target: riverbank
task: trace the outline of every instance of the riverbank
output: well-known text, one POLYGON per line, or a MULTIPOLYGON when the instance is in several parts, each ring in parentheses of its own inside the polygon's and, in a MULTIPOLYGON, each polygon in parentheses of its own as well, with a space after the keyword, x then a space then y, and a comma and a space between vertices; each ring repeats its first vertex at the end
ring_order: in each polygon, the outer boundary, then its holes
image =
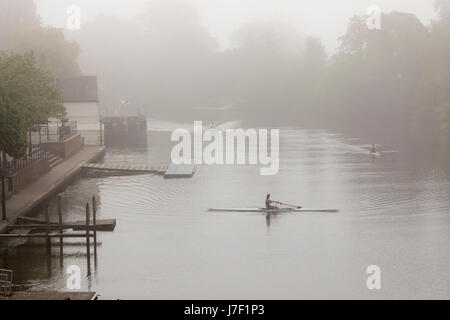
POLYGON ((0 222, 0 233, 4 233, 9 225, 15 223, 18 216, 26 216, 42 205, 48 199, 58 192, 80 174, 83 164, 95 161, 105 154, 105 148, 102 146, 84 146, 80 151, 68 158, 53 168, 47 173, 43 175, 6 201, 7 220, 0 222))

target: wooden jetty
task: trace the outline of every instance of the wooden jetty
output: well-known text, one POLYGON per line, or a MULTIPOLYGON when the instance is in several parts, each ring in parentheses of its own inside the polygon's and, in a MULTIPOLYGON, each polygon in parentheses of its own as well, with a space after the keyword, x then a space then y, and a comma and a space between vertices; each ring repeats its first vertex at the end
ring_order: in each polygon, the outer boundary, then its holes
MULTIPOLYGON (((46 221, 42 219, 33 218, 20 216, 16 220, 16 224, 9 225, 7 229, 40 229, 45 228, 46 221)), ((82 220, 77 220, 79 221, 65 222, 61 224, 54 222, 50 222, 50 230, 58 230, 61 226, 63 230, 64 229, 71 229, 75 231, 86 231, 86 222, 82 220)), ((114 231, 116 224, 116 219, 96 219, 96 231, 114 231)), ((88 229, 93 230, 94 225, 91 222, 88 229)))
POLYGON ((101 164, 87 163, 82 166, 83 169, 91 169, 104 171, 108 171, 128 173, 148 173, 160 175, 164 175, 169 166, 165 165, 158 165, 154 166, 146 165, 139 165, 117 164, 101 164))
POLYGON ((93 237, 93 234, 86 235, 85 233, 32 233, 10 233, 6 234, 0 234, 0 239, 7 238, 7 239, 18 238, 78 238, 93 237))
POLYGON ((193 176, 196 170, 195 165, 191 164, 181 164, 177 165, 171 162, 169 165, 140 165, 118 164, 97 164, 89 163, 83 165, 83 169, 89 169, 102 171, 106 171, 114 173, 133 174, 145 174, 149 173, 151 174, 162 175, 166 178, 189 178, 193 176))
POLYGON ((20 218, 18 223, 8 226, 14 230, 25 230, 28 232, 16 233, 0 233, 0 239, 34 238, 41 238, 46 239, 47 253, 51 254, 52 238, 59 238, 60 255, 62 260, 63 254, 64 238, 84 238, 86 246, 87 268, 88 277, 91 273, 90 262, 90 253, 91 237, 93 240, 95 265, 97 265, 97 231, 104 231, 97 228, 97 221, 105 229, 109 231, 114 230, 116 224, 115 219, 101 220, 96 220, 96 202, 95 195, 92 199, 92 224, 91 221, 91 212, 89 203, 86 204, 86 217, 85 221, 78 221, 63 223, 62 219, 61 204, 61 196, 58 196, 57 201, 59 223, 50 222, 49 215, 49 206, 48 202, 45 211, 45 220, 25 217, 20 218), (65 229, 79 230, 85 232, 74 232, 70 233, 64 232, 65 229))

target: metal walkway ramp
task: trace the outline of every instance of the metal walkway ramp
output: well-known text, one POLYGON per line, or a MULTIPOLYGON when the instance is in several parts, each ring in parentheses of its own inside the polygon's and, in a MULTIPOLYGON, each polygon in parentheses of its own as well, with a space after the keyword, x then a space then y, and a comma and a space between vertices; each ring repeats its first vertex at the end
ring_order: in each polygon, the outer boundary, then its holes
POLYGON ((195 165, 191 164, 181 164, 177 165, 171 162, 169 165, 161 164, 163 165, 140 165, 118 164, 99 164, 89 163, 82 165, 83 169, 89 169, 103 171, 107 171, 117 173, 121 172, 125 174, 144 174, 149 173, 151 174, 162 175, 166 178, 189 178, 193 176, 196 170, 195 165))
POLYGON ((170 163, 167 169, 164 174, 164 178, 189 178, 193 176, 196 170, 195 165, 191 164, 182 164, 178 165, 171 163, 170 163))

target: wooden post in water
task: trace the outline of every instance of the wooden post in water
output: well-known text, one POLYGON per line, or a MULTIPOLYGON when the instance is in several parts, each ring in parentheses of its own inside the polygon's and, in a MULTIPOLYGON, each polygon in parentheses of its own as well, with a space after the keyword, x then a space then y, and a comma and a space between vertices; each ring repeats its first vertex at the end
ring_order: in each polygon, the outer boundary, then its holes
POLYGON ((49 203, 46 204, 45 215, 46 229, 46 233, 47 237, 46 238, 47 250, 50 255, 51 252, 51 238, 48 236, 50 231, 50 227, 49 212, 49 203))
POLYGON ((100 145, 103 145, 103 141, 102 126, 102 121, 101 119, 99 123, 100 129, 100 145))
POLYGON ((61 260, 62 262, 63 250, 63 238, 62 234, 63 232, 62 221, 61 202, 61 197, 62 196, 58 195, 57 200, 57 206, 59 222, 59 227, 60 239, 59 237, 60 245, 60 250, 61 260))
MULTIPOLYGON (((4 172, 0 172, 1 176, 2 188, 2 209, 2 219, 3 221, 6 220, 6 189, 5 182, 6 184, 5 174, 4 172)), ((6 166, 6 162, 5 164, 5 168, 6 166)), ((2 152, 3 154, 3 151, 2 152)))
POLYGON ((96 265, 97 257, 97 242, 96 225, 96 199, 94 194, 93 199, 93 221, 94 245, 94 261, 96 265))
POLYGON ((89 203, 87 203, 86 206, 86 241, 87 259, 87 267, 88 273, 87 271, 88 276, 91 274, 90 269, 90 242, 89 238, 90 234, 89 227, 90 222, 90 218, 89 203))

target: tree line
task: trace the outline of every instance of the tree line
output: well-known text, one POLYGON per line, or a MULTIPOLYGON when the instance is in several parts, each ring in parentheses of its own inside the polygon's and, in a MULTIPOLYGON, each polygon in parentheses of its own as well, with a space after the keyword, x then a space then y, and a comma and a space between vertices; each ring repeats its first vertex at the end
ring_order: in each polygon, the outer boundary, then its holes
MULTIPOLYGON (((382 13, 380 30, 369 30, 364 14, 350 17, 346 31, 339 40, 340 45, 333 54, 327 54, 321 40, 304 35, 287 22, 280 20, 254 22, 239 27, 232 33, 230 49, 220 50, 217 42, 203 25, 196 10, 183 1, 151 0, 147 9, 132 19, 120 19, 114 16, 99 16, 96 20, 83 24, 81 30, 73 32, 42 26, 32 0, 11 1, 5 10, 17 9, 8 18, 0 20, 0 49, 15 53, 3 55, 3 63, 8 64, 12 55, 26 55, 33 51, 33 57, 19 58, 28 61, 33 58, 38 69, 43 69, 55 76, 78 75, 82 72, 98 76, 101 105, 103 109, 111 108, 123 99, 161 117, 188 117, 194 107, 220 108, 231 105, 243 117, 266 120, 270 119, 301 124, 331 125, 344 128, 352 126, 392 137, 415 137, 419 143, 443 143, 448 146, 450 139, 450 10, 450 1, 435 0, 436 18, 425 26, 415 15, 401 12, 382 13)), ((2 94, 2 104, 6 105, 7 97, 2 94)))
POLYGON ((133 19, 125 20, 112 16, 102 16, 87 24, 73 37, 83 49, 79 60, 83 70, 98 74, 101 84, 100 93, 103 104, 110 107, 124 98, 154 114, 169 117, 174 116, 187 117, 193 107, 216 107, 231 106, 250 119, 270 119, 322 125, 330 124, 343 127, 354 126, 395 137, 409 137, 413 131, 422 144, 430 140, 420 141, 422 136, 430 136, 433 141, 449 141, 450 115, 450 40, 450 18, 449 1, 435 0, 436 18, 425 26, 415 15, 401 12, 382 13, 380 30, 368 30, 365 15, 356 15, 350 18, 346 31, 339 40, 340 45, 332 55, 327 54, 321 40, 302 34, 288 23, 280 20, 253 22, 237 28, 231 36, 231 48, 219 51, 217 42, 202 25, 196 10, 183 2, 153 0, 146 10, 133 19))
POLYGON ((53 75, 49 72, 38 67, 32 53, 21 54, 0 52, 0 150, 6 153, 12 157, 18 158, 25 155, 28 144, 27 137, 27 133, 37 125, 46 124, 49 117, 54 117, 58 116, 64 112, 60 91, 55 85, 55 80, 53 75))

